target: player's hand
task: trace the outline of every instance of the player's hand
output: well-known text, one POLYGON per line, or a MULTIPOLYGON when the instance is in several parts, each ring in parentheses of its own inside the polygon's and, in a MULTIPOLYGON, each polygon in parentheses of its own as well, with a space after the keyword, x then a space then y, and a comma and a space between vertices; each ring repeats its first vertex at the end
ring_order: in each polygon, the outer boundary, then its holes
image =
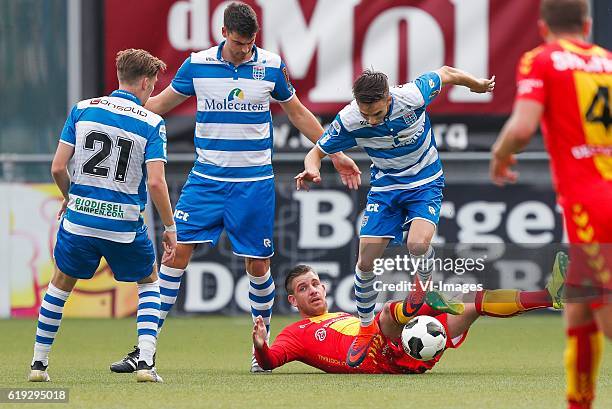
POLYGON ((477 84, 470 87, 470 91, 476 93, 482 93, 491 92, 494 90, 495 84, 495 75, 494 75, 489 79, 478 79, 477 84))
POLYGON ((64 199, 61 207, 57 214, 57 220, 60 220, 63 215, 65 214, 68 204, 68 200, 66 199, 64 199))
POLYGON ((321 182, 320 170, 314 168, 312 169, 307 169, 295 176, 294 178, 296 181, 296 189, 299 190, 304 189, 309 191, 309 186, 308 182, 319 183, 321 182))
POLYGON ((357 190, 361 184, 361 172, 358 167, 352 159, 344 153, 341 152, 330 156, 332 160, 334 166, 340 175, 343 184, 349 188, 353 190, 357 190))
POLYGON ((253 344, 256 349, 261 349, 265 343, 267 334, 266 328, 262 317, 258 316, 255 320, 252 335, 253 340, 253 344))
POLYGON ((517 171, 511 169, 511 166, 515 165, 517 162, 515 155, 512 154, 505 158, 500 157, 494 154, 493 155, 490 164, 490 177, 493 183, 499 186, 503 186, 507 183, 514 183, 517 181, 519 174, 517 171))
POLYGON ((173 262, 175 257, 177 244, 177 235, 175 231, 164 231, 162 239, 162 243, 164 251, 161 262, 163 264, 167 264, 173 262))

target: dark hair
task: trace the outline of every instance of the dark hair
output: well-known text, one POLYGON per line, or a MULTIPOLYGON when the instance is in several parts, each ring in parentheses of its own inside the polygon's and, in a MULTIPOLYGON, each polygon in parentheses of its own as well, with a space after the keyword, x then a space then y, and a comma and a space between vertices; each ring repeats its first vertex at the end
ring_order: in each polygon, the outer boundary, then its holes
POLYGON ((540 16, 554 33, 576 33, 581 31, 584 23, 587 19, 589 15, 589 8, 587 0, 542 0, 540 7, 540 16))
POLYGON ((224 12, 224 26, 228 32, 233 32, 238 34, 241 36, 249 38, 253 37, 258 32, 259 28, 256 14, 252 7, 242 2, 233 2, 227 6, 224 12))
POLYGON ((116 56, 116 65, 118 78, 121 83, 132 83, 142 77, 145 76, 149 78, 153 77, 160 71, 165 71, 166 65, 163 61, 155 57, 145 50, 139 49, 127 49, 118 52, 116 56))
POLYGON ((288 295, 293 295, 293 289, 292 285, 294 279, 313 270, 311 266, 301 264, 296 266, 287 272, 285 279, 285 289, 288 295))
POLYGON ((379 101, 385 98, 389 95, 389 88, 387 76, 381 72, 366 69, 357 79, 354 83, 353 88, 353 93, 354 97, 358 103, 364 103, 368 104, 379 101))

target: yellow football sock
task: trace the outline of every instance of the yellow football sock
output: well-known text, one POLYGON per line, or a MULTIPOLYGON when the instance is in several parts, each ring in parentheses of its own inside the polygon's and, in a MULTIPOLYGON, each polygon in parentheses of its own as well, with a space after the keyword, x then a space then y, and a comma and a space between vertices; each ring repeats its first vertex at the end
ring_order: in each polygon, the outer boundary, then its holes
POLYGON ((390 311, 393 318, 398 324, 400 324, 404 325, 408 323, 414 316, 414 315, 407 316, 403 314, 403 303, 398 301, 399 302, 393 302, 390 306, 390 311))
POLYGON ((476 294, 475 305, 477 310, 480 315, 484 315, 498 317, 509 317, 519 314, 525 310, 521 304, 519 298, 519 290, 513 289, 500 289, 496 290, 486 290, 480 291, 476 294))

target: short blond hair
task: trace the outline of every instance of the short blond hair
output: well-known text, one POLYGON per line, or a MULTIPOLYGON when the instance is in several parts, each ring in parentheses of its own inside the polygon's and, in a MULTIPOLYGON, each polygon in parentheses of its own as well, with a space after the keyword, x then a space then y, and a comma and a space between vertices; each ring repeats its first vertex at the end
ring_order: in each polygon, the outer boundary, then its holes
POLYGON ((118 52, 116 56, 116 65, 119 82, 126 83, 132 83, 144 76, 149 78, 153 77, 161 71, 165 71, 167 67, 165 63, 145 50, 132 48, 124 50, 118 52))

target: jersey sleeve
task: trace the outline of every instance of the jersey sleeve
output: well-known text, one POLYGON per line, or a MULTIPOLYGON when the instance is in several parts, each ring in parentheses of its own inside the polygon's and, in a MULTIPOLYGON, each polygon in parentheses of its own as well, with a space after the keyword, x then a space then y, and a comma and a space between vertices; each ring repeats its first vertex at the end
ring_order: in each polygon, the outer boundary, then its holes
POLYGON ((145 149, 145 162, 156 161, 160 161, 167 162, 167 142, 165 122, 161 120, 157 127, 154 128, 149 137, 145 149))
POLYGON ((529 99, 544 104, 546 99, 545 68, 546 60, 537 48, 523 55, 517 67, 517 87, 516 100, 525 99, 529 99))
POLYGON ((193 84, 193 76, 191 70, 191 57, 188 57, 183 63, 175 75, 171 83, 171 87, 178 93, 187 96, 191 96, 195 95, 195 90, 193 84))
POLYGON ((295 93, 295 89, 291 83, 285 63, 282 60, 280 66, 278 73, 276 77, 275 86, 271 94, 272 98, 280 102, 287 102, 292 98, 295 93))
POLYGON ((262 349, 255 349, 255 354, 257 361, 262 368, 266 370, 271 370, 292 361, 300 359, 302 355, 302 347, 298 337, 287 328, 286 328, 276 337, 272 346, 270 348, 265 342, 262 349))
POLYGON ((61 133, 60 138, 60 142, 64 143, 71 146, 75 146, 76 142, 75 126, 76 120, 77 107, 75 104, 67 118, 61 133))
POLYGON ((351 134, 344 126, 339 115, 338 114, 317 142, 317 145, 321 151, 328 155, 349 149, 357 145, 355 138, 351 134))
POLYGON ((421 106, 425 107, 432 103, 436 96, 440 93, 442 85, 441 79, 440 75, 436 72, 431 71, 421 75, 413 82, 423 98, 423 102, 421 106))

